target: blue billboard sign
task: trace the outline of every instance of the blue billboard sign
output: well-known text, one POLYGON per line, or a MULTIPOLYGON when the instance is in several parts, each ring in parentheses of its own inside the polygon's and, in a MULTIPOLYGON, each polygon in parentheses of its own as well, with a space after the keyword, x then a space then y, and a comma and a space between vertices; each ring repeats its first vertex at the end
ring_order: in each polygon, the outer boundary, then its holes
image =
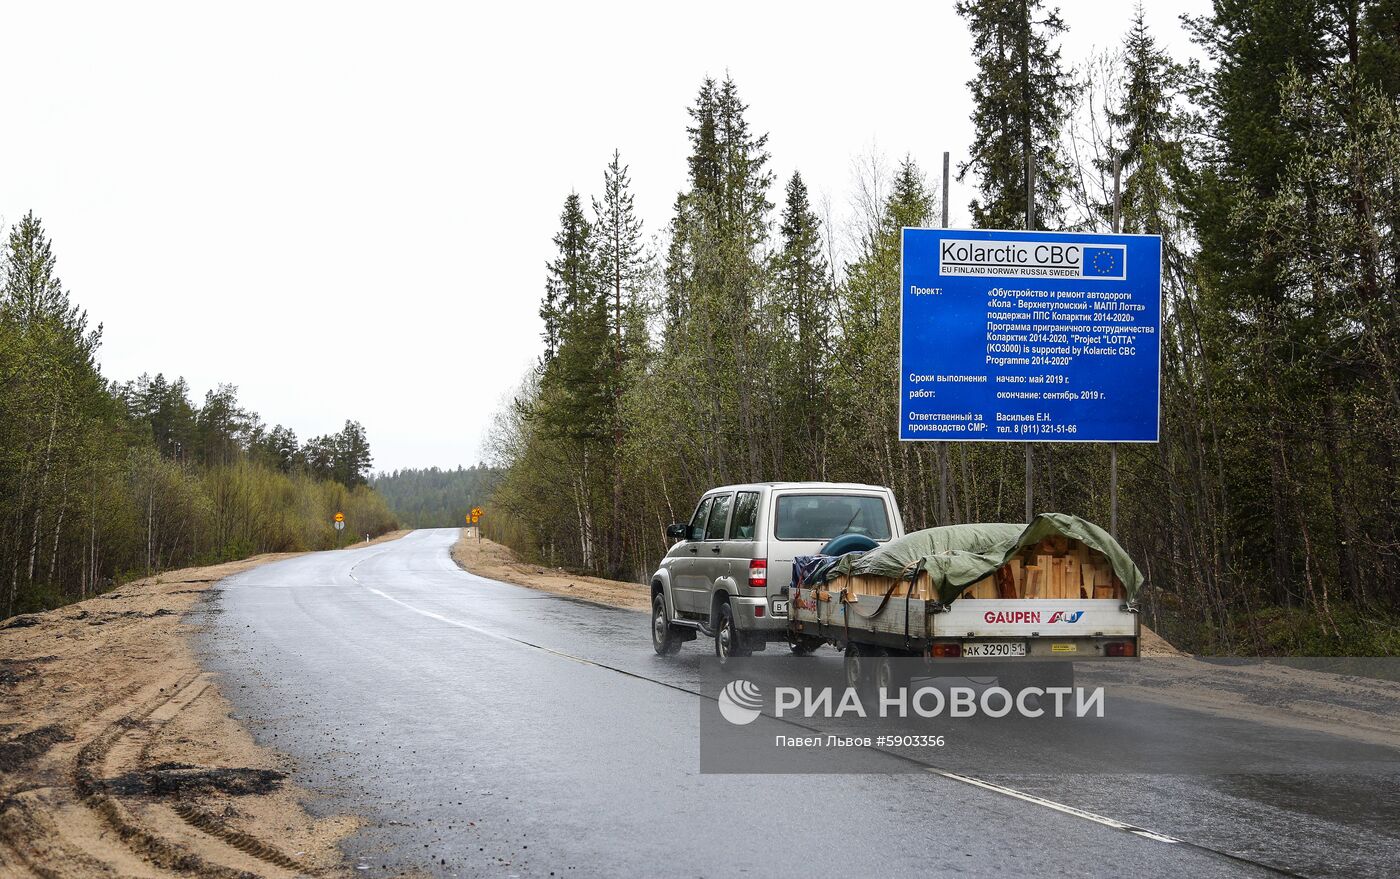
POLYGON ((1159 435, 1161 252, 1159 236, 904 228, 902 246, 901 399, 900 439, 950 441, 1157 442, 1159 435))

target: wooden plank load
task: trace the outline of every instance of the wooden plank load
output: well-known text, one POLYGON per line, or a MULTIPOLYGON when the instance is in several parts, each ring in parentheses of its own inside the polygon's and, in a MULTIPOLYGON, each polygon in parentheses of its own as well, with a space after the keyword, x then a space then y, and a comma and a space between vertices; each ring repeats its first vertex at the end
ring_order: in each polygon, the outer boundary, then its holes
MULTIPOLYGON (((1125 599, 1126 593, 1106 556, 1074 539, 1055 534, 1022 550, 997 571, 967 587, 959 598, 965 599, 1125 599)), ((852 596, 866 595, 882 597, 894 586, 892 598, 903 598, 909 590, 909 577, 899 579, 882 576, 841 574, 822 587, 834 601, 843 591, 852 596)), ((929 574, 922 571, 914 583, 912 598, 922 600, 935 599, 929 574)))
POLYGON ((968 587, 960 597, 966 599, 1023 598, 1028 599, 1125 599, 1127 593, 1106 556, 1077 540, 1060 535, 1054 535, 1024 549, 999 570, 997 576, 984 578, 968 587))
MULTIPOLYGON (((846 590, 850 595, 871 595, 883 597, 893 584, 894 588, 893 597, 904 598, 909 591, 909 580, 907 576, 898 580, 894 578, 869 575, 858 575, 852 576, 841 574, 833 579, 824 587, 834 595, 846 590)), ((917 600, 930 600, 933 596, 931 578, 927 572, 921 572, 915 582, 912 597, 917 600)))

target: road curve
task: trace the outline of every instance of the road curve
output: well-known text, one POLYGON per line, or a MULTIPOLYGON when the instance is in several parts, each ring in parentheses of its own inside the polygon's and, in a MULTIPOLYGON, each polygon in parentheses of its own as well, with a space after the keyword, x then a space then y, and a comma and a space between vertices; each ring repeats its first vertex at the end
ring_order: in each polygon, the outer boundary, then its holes
POLYGON ((344 844, 348 857, 364 876, 392 876, 416 870, 433 876, 886 875, 917 873, 1082 876, 1390 875, 1395 869, 1395 790, 1337 786, 1320 801, 1302 802, 1318 783, 1291 777, 1247 784, 1183 777, 1041 779, 1036 787, 987 787, 932 773, 873 775, 720 775, 699 773, 699 682, 714 660, 701 645, 688 645, 676 659, 658 659, 649 648, 645 615, 562 598, 474 576, 458 569, 447 552, 459 531, 440 528, 364 549, 312 554, 267 565, 219 584, 212 622, 200 636, 205 661, 259 740, 295 758, 297 782, 324 794, 313 810, 362 815, 366 826, 344 844))

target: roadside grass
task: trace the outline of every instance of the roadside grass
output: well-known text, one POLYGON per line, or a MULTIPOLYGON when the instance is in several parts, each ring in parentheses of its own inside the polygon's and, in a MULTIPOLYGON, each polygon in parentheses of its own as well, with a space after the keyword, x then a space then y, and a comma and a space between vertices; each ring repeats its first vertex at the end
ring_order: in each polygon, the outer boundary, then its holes
POLYGON ((1254 616, 1254 627, 1260 638, 1262 655, 1327 656, 1400 656, 1400 615, 1348 605, 1333 605, 1325 612, 1317 609, 1271 608, 1257 612, 1254 616))
POLYGON ((1203 620, 1190 618, 1179 609, 1162 616, 1162 625, 1173 643, 1198 656, 1319 657, 1377 657, 1400 656, 1400 615, 1392 611, 1364 608, 1348 604, 1331 604, 1328 609, 1267 607, 1248 614, 1235 614, 1220 630, 1203 620))

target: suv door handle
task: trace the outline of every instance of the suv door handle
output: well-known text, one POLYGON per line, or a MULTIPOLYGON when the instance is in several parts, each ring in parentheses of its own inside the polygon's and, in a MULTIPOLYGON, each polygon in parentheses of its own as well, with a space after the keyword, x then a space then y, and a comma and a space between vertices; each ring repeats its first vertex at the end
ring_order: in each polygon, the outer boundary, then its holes
POLYGON ((690 552, 693 554, 697 553, 698 549, 698 548, 694 546, 690 546, 692 547, 689 547, 690 552))
POLYGON ((719 553, 721 551, 721 547, 719 545, 711 546, 711 551, 715 553, 719 553))

